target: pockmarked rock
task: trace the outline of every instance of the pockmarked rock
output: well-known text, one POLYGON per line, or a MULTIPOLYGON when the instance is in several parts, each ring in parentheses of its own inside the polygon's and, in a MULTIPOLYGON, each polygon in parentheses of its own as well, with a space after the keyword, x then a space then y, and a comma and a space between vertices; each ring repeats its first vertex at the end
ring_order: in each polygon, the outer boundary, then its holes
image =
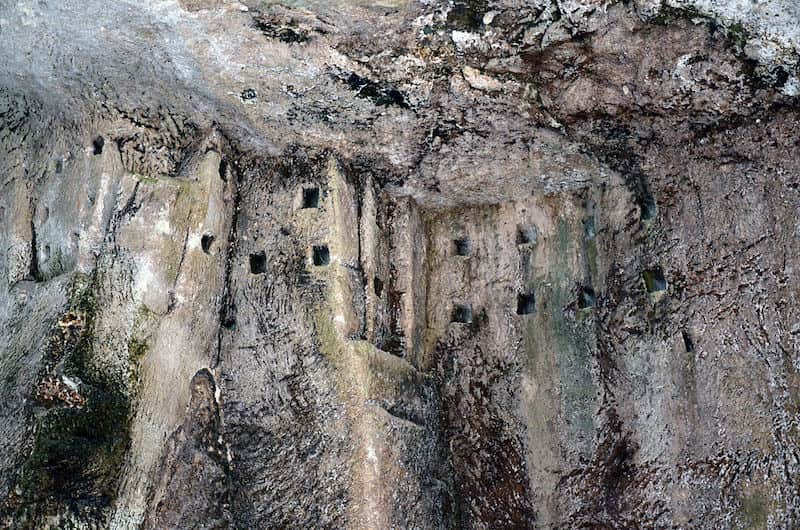
POLYGON ((800 206, 798 12, 792 0, 766 0, 753 5, 729 0, 523 2, 516 0, 347 0, 120 2, 21 0, 0 7, 0 343, 0 526, 14 529, 307 528, 382 529, 799 528, 800 294, 800 206))

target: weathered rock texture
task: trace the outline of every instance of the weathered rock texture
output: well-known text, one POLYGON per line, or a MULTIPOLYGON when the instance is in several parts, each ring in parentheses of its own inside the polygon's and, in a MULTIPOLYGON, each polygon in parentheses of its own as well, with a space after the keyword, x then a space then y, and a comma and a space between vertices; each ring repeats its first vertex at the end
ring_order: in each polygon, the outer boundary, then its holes
POLYGON ((543 1, 494 0, 178 1, 21 1, 0 5, 0 435, 0 526, 14 528, 482 528, 800 528, 800 221, 800 121, 798 56, 800 16, 793 0, 742 4, 733 0, 543 1))

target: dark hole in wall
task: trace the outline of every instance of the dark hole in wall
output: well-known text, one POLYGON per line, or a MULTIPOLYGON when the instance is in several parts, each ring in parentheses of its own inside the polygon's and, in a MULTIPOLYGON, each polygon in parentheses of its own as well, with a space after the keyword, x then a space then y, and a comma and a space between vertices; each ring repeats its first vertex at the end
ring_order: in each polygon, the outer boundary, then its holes
POLYGON ((447 25, 452 28, 464 30, 475 30, 483 27, 483 17, 488 8, 488 2, 485 0, 454 0, 453 5, 447 16, 447 25))
POLYGON ((355 95, 358 97, 371 100, 377 106, 384 106, 395 105, 404 108, 408 108, 409 106, 403 93, 391 86, 387 85, 382 85, 376 82, 358 75, 354 73, 350 73, 344 80, 351 90, 355 91, 355 95))
POLYGON ((519 225, 517 228, 517 232, 516 241, 519 245, 536 244, 538 240, 538 230, 535 225, 523 226, 519 225))
POLYGON ((467 324, 472 323, 473 317, 473 311, 470 305, 455 304, 457 305, 454 305, 451 317, 451 321, 455 323, 465 323, 467 324))
POLYGON ((267 272, 267 262, 266 253, 263 251, 258 253, 250 254, 249 258, 250 272, 253 274, 262 274, 267 272))
POLYGON ((228 161, 224 158, 223 157, 220 161, 219 168, 219 174, 220 178, 224 181, 227 181, 228 165, 228 161))
POLYGON ((314 245, 312 251, 312 256, 313 262, 315 266, 324 266, 329 265, 330 261, 330 255, 329 248, 324 245, 314 245))
POLYGON ((102 136, 98 136, 98 137, 94 139, 92 144, 93 148, 93 154, 96 156, 102 154, 104 146, 105 141, 102 136))
POLYGON ((657 216, 657 205, 653 197, 647 196, 641 200, 640 205, 641 215, 641 219, 645 221, 655 219, 657 216))
POLYGON ((454 240, 454 250, 456 255, 461 256, 470 256, 472 252, 472 245, 471 241, 467 238, 462 238, 454 240))
POLYGON ((578 305, 580 309, 584 309, 589 308, 595 306, 596 302, 596 295, 594 290, 590 287, 582 287, 579 296, 578 305))
POLYGON ((660 267, 655 269, 645 270, 642 274, 646 288, 649 293, 664 291, 667 289, 667 282, 660 267))
POLYGON ((374 292, 377 297, 381 297, 383 290, 384 285, 382 280, 377 277, 376 276, 373 280, 373 286, 374 292))
POLYGON ((56 174, 61 174, 63 171, 63 160, 61 159, 57 159, 56 162, 55 166, 55 170, 56 174))
POLYGON ((201 246, 204 253, 209 254, 212 246, 215 240, 214 235, 210 234, 204 234, 201 238, 201 246))
POLYGON ((320 194, 319 188, 315 187, 309 188, 303 188, 302 193, 302 208, 305 209, 314 208, 318 208, 319 204, 320 194))
POLYGON ((692 337, 686 330, 681 331, 686 353, 694 353, 695 349, 692 337))
POLYGON ((535 298, 534 293, 530 292, 531 293, 519 293, 517 296, 517 309, 516 311, 518 315, 524 315, 531 314, 535 312, 535 298))

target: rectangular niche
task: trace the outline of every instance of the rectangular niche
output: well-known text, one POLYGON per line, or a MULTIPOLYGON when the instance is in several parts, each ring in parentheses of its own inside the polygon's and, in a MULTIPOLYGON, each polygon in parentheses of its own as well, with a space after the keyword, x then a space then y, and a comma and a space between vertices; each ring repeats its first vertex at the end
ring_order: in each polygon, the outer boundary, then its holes
POLYGON ((320 192, 318 187, 308 187, 302 189, 302 208, 304 209, 319 208, 320 192))
POLYGON ((93 155, 98 156, 102 154, 105 142, 104 138, 102 136, 98 136, 93 140, 92 145, 92 149, 93 155))
POLYGON ((330 264, 330 252, 328 246, 324 245, 316 245, 312 247, 312 258, 314 266, 326 266, 330 264))
POLYGON ((267 272, 267 262, 266 253, 263 251, 249 255, 249 265, 251 274, 263 274, 267 272))
POLYGON ((517 296, 517 306, 516 313, 519 315, 526 315, 531 314, 535 312, 535 297, 533 292, 528 293, 519 293, 517 296))
POLYGON ((473 318, 473 311, 471 305, 465 304, 454 304, 451 317, 451 321, 455 323, 463 323, 467 324, 472 322, 473 318))
POLYGON ((535 245, 538 241, 538 228, 534 225, 518 225, 517 228, 516 241, 517 245, 535 245))
POLYGON ((472 253, 472 244, 470 239, 466 238, 460 238, 453 241, 454 251, 455 255, 460 256, 470 256, 472 253))

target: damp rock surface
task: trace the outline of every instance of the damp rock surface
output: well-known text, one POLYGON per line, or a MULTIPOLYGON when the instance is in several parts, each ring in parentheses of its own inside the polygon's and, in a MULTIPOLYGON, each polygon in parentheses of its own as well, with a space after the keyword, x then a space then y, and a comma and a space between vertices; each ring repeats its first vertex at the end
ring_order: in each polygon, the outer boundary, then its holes
POLYGON ((0 7, 0 343, 0 528, 350 528, 355 529, 800 528, 800 289, 800 156, 800 14, 792 0, 563 1, 463 0, 119 1, 17 1, 0 7))

